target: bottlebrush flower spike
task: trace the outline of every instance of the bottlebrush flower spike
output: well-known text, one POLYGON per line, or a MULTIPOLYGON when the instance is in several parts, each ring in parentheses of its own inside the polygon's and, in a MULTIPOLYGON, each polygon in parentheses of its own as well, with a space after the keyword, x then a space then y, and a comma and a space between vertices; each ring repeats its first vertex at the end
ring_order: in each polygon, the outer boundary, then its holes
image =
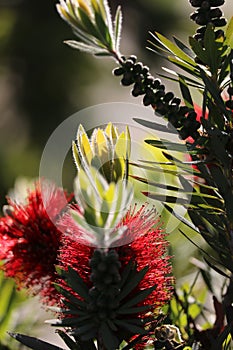
POLYGON ((0 259, 4 262, 1 268, 7 277, 11 277, 15 279, 18 288, 28 288, 31 294, 40 294, 46 303, 48 299, 52 305, 55 301, 55 290, 53 284, 56 278, 55 268, 54 266, 57 262, 57 255, 60 244, 62 232, 56 226, 54 222, 58 219, 65 207, 64 200, 72 199, 63 190, 54 186, 50 183, 43 182, 43 194, 46 194, 46 199, 42 194, 41 184, 37 184, 34 190, 29 191, 26 204, 17 204, 8 198, 9 209, 4 217, 0 218, 0 259))
POLYGON ((79 41, 71 40, 66 41, 67 44, 76 49, 86 52, 98 55, 112 55, 114 56, 118 54, 120 40, 121 30, 122 15, 120 7, 118 7, 116 13, 114 22, 112 18, 107 0, 60 0, 60 4, 57 4, 57 10, 61 17, 72 27, 74 32, 79 41))
POLYGON ((59 274, 61 278, 57 286, 58 291, 64 296, 64 304, 60 312, 60 320, 52 323, 56 326, 68 327, 68 332, 79 337, 83 341, 96 339, 108 350, 118 349, 123 340, 129 341, 133 335, 138 334, 147 335, 145 325, 154 320, 153 311, 161 307, 170 299, 172 292, 172 285, 171 268, 166 251, 167 243, 159 226, 159 222, 155 210, 142 206, 137 212, 136 205, 122 220, 118 226, 128 227, 124 234, 136 238, 130 244, 108 249, 96 249, 80 242, 78 238, 80 233, 72 223, 72 219, 68 212, 62 218, 60 224, 63 230, 66 226, 69 233, 63 236, 63 245, 61 246, 59 259, 60 263, 59 274))

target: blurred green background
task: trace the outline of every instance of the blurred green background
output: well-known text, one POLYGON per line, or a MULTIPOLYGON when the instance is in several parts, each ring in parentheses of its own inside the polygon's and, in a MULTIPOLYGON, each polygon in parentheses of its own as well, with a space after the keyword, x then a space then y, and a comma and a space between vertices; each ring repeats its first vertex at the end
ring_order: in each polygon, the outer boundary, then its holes
MULTIPOLYGON (((0 170, 0 203, 4 203, 6 194, 18 176, 26 176, 31 177, 38 176, 38 167, 42 151, 47 140, 55 128, 67 117, 81 109, 95 104, 107 102, 129 101, 141 103, 141 100, 137 100, 130 97, 130 91, 119 86, 119 79, 113 77, 111 73, 116 64, 111 59, 98 59, 71 49, 64 44, 63 40, 75 38, 70 28, 61 19, 56 12, 55 1, 41 0, 0 0, 0 170)), ((122 5, 124 17, 122 43, 122 53, 127 55, 135 54, 154 71, 158 71, 156 55, 146 50, 146 42, 149 37, 148 31, 159 31, 168 36, 171 31, 184 34, 190 29, 186 26, 191 24, 184 12, 189 13, 189 6, 188 1, 152 0, 116 1, 110 0, 113 12, 118 4, 122 5)))

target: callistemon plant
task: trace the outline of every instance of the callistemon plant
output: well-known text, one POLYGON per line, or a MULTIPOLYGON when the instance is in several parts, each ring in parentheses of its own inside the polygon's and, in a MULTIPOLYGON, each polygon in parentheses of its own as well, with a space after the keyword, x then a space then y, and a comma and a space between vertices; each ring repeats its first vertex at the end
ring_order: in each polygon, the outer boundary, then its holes
MULTIPOLYGON (((190 17, 198 26, 194 35, 189 37, 189 43, 184 43, 175 37, 172 42, 159 33, 150 33, 149 49, 165 58, 178 69, 165 68, 162 77, 177 82, 181 92, 178 98, 175 93, 166 90, 164 83, 150 74, 149 68, 138 61, 136 56, 125 57, 120 52, 120 40, 122 25, 122 13, 119 6, 113 19, 107 0, 61 0, 57 7, 60 16, 72 27, 76 40, 65 41, 73 48, 99 56, 108 56, 113 58, 119 66, 112 72, 121 79, 121 85, 132 86, 131 92, 134 97, 142 96, 144 106, 150 106, 156 114, 167 121, 167 132, 176 130, 180 138, 177 142, 162 139, 144 140, 153 148, 163 152, 166 162, 143 159, 135 163, 130 162, 130 138, 128 128, 121 135, 115 126, 108 124, 105 130, 96 128, 89 139, 83 127, 79 127, 76 139, 73 143, 73 155, 77 171, 75 182, 75 202, 62 209, 55 229, 44 232, 44 227, 37 225, 37 229, 32 233, 29 223, 28 207, 18 207, 11 205, 1 223, 1 240, 7 242, 3 249, 5 262, 3 268, 8 275, 14 276, 11 263, 16 267, 18 281, 28 274, 24 286, 29 287, 33 278, 28 264, 31 238, 41 238, 45 234, 46 242, 56 241, 48 273, 42 263, 43 279, 54 282, 54 263, 57 267, 56 289, 48 298, 51 304, 57 301, 58 320, 50 321, 54 326, 65 328, 58 332, 70 349, 149 349, 228 350, 232 348, 233 322, 233 140, 233 19, 227 25, 221 7, 225 0, 189 0, 195 10, 190 17), (148 181, 155 191, 142 192, 150 199, 161 202, 167 211, 182 223, 181 233, 191 241, 190 231, 202 236, 208 245, 208 249, 199 248, 208 267, 219 274, 224 280, 221 294, 217 300, 214 287, 205 268, 201 270, 208 288, 213 297, 216 320, 207 322, 202 329, 197 319, 207 308, 196 303, 199 313, 192 313, 192 285, 189 292, 184 288, 183 298, 176 292, 165 316, 160 315, 161 307, 169 301, 172 291, 171 269, 166 251, 167 244, 155 211, 146 204, 139 208, 133 203, 133 189, 129 179, 134 178, 147 184, 148 179, 134 175, 134 166, 145 168, 156 175, 148 181), (160 183, 156 174, 163 171, 176 177, 175 185, 160 183), (188 213, 184 218, 174 207, 175 203, 188 213), (198 94, 199 103, 195 103, 192 97, 198 94), (181 326, 182 336, 177 326, 181 326)), ((16 339, 33 349, 59 349, 52 345, 24 335, 12 334, 16 339)), ((158 123, 140 119, 135 120, 141 124, 156 130, 158 123)), ((36 273, 37 283, 43 289, 41 275, 36 273)), ((50 227, 46 216, 45 227, 50 227)), ((32 256, 37 256, 31 246, 32 256)))
MULTIPOLYGON (((133 188, 128 179, 130 148, 130 136, 128 128, 120 134, 116 127, 109 123, 104 130, 99 128, 94 130, 90 138, 80 124, 76 139, 73 143, 73 155, 77 170, 77 176, 75 180, 75 199, 72 203, 61 206, 59 202, 59 194, 63 191, 52 186, 53 192, 49 197, 50 203, 43 203, 40 187, 29 195, 29 202, 24 206, 15 204, 11 201, 5 217, 1 218, 1 247, 5 243, 3 254, 4 263, 3 269, 8 276, 15 277, 20 287, 20 283, 36 295, 36 288, 43 297, 42 301, 48 305, 54 305, 50 308, 57 313, 58 319, 49 321, 52 325, 63 328, 59 333, 70 349, 118 349, 119 347, 144 346, 154 339, 153 328, 160 309, 171 299, 173 281, 165 237, 155 209, 146 204, 139 206, 133 203, 133 188)), ((59 349, 52 345, 37 339, 24 335, 11 333, 11 335, 32 349, 59 349)), ((47 188, 42 188, 49 194, 49 182, 47 188)))

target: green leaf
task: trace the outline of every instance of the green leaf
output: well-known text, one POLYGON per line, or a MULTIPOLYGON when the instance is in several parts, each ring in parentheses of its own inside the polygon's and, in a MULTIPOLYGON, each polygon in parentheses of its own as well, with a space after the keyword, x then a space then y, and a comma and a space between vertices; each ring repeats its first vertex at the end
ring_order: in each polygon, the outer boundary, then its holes
POLYGON ((173 36, 173 38, 177 46, 187 55, 194 60, 195 59, 195 55, 191 49, 183 43, 177 38, 173 36))
POLYGON ((192 37, 189 38, 190 45, 197 56, 203 63, 207 64, 208 62, 208 60, 207 55, 205 50, 199 41, 195 39, 192 37))
POLYGON ((175 78, 168 77, 161 74, 157 74, 160 75, 158 76, 165 77, 174 81, 179 82, 179 76, 184 80, 185 80, 188 85, 189 86, 194 87, 198 89, 204 90, 204 85, 199 82, 198 81, 193 79, 186 75, 180 74, 179 72, 179 75, 176 71, 166 68, 168 67, 162 67, 163 70, 168 73, 177 77, 177 79, 175 78))
POLYGON ((169 213, 170 213, 177 219, 182 223, 186 225, 187 227, 192 229, 194 232, 199 234, 201 232, 197 229, 199 228, 191 221, 182 216, 175 211, 174 210, 174 209, 165 203, 164 204, 165 209, 169 211, 169 213))
POLYGON ((190 65, 195 67, 196 65, 195 61, 194 61, 182 50, 168 39, 162 35, 156 32, 154 36, 152 33, 151 33, 153 37, 157 39, 160 44, 162 45, 177 57, 190 65))
POLYGON ((232 16, 228 24, 225 35, 225 40, 224 44, 225 44, 231 47, 232 50, 233 48, 233 18, 232 16))
MULTIPOLYGON (((83 316, 71 317, 64 318, 60 320, 57 320, 57 322, 52 324, 53 320, 51 320, 51 324, 52 326, 65 327, 74 327, 79 329, 82 325, 83 323, 87 324, 91 323, 94 328, 94 324, 90 322, 92 322, 92 318, 90 315, 90 314, 85 313, 83 316)), ((46 322, 50 324, 50 320, 46 322)), ((79 331, 78 329, 78 334, 80 334, 79 331)))
POLYGON ((59 330, 56 331, 65 343, 69 348, 71 350, 82 350, 81 343, 80 345, 76 342, 73 341, 66 332, 59 330))
POLYGON ((129 275, 130 277, 131 272, 136 270, 135 263, 132 259, 127 263, 127 264, 123 271, 121 275, 121 280, 119 286, 120 290, 124 285, 129 279, 129 275))
MULTIPOLYGON (((204 259, 208 266, 219 274, 228 279, 229 278, 231 277, 229 276, 223 271, 215 265, 209 261, 209 260, 204 257, 204 259)), ((219 261, 218 263, 220 264, 219 261)))
POLYGON ((188 206, 190 202, 188 199, 182 198, 175 196, 174 196, 163 194, 158 193, 150 192, 143 191, 142 194, 143 194, 147 197, 161 202, 164 203, 170 203, 177 204, 181 205, 188 206))
POLYGON ((168 60, 180 68, 189 73, 189 74, 198 78, 200 78, 200 74, 198 70, 194 67, 191 66, 177 58, 176 57, 168 56, 168 60))
POLYGON ((75 305, 77 310, 84 309, 85 309, 86 305, 87 304, 83 301, 79 299, 72 294, 61 286, 57 284, 55 284, 55 286, 56 290, 66 298, 73 304, 73 308, 75 308, 75 305))
POLYGON ((107 350, 114 350, 119 348, 120 342, 120 341, 116 335, 116 334, 113 333, 109 327, 106 322, 103 322, 100 327, 100 334, 104 344, 107 350))
POLYGON ((171 185, 159 183, 148 179, 137 176, 131 175, 131 179, 132 178, 136 180, 154 187, 164 189, 170 191, 177 191, 175 192, 181 191, 179 192, 184 192, 181 188, 171 185))
POLYGON ((154 166, 149 166, 145 165, 146 161, 139 160, 144 164, 133 163, 129 163, 133 166, 139 167, 144 169, 156 172, 160 172, 164 174, 169 174, 177 176, 180 175, 185 175, 189 174, 201 177, 202 178, 208 178, 208 177, 197 171, 196 171, 189 167, 190 168, 185 167, 185 164, 183 164, 183 168, 179 163, 179 166, 182 170, 176 168, 175 170, 171 169, 170 171, 169 166, 173 167, 177 165, 173 163, 162 163, 162 166, 168 166, 167 168, 161 167, 157 167, 154 165, 161 165, 160 163, 152 162, 148 161, 148 164, 152 164, 154 166))
POLYGON ((17 333, 14 333, 8 332, 9 335, 14 338, 22 344, 26 346, 31 349, 36 350, 64 350, 64 349, 51 344, 43 341, 34 337, 29 337, 29 336, 17 333))
MULTIPOLYGON (((224 81, 227 76, 228 76, 230 69, 230 62, 232 58, 230 54, 228 56, 227 54, 224 58, 221 68, 218 78, 218 83, 220 86, 222 82, 226 83, 224 81)), ((224 85, 220 87, 223 89, 224 87, 224 85)), ((229 79, 229 83, 230 85, 230 81, 229 79)))
POLYGON ((78 12, 83 25, 86 29, 87 33, 90 34, 101 41, 101 38, 99 34, 94 25, 85 11, 79 6, 78 8, 78 12))
POLYGON ((189 90, 188 86, 185 80, 179 75, 179 82, 180 88, 184 101, 185 105, 190 108, 193 109, 194 109, 194 107, 190 91, 189 90))
POLYGON ((207 61, 205 62, 210 68, 211 73, 214 77, 215 76, 217 75, 217 71, 221 62, 220 60, 221 54, 221 53, 218 49, 217 44, 215 40, 215 36, 214 29, 212 25, 208 24, 205 32, 204 39, 204 44, 207 61))
MULTIPOLYGON (((72 333, 76 334, 81 336, 81 339, 84 339, 83 337, 84 334, 88 334, 90 332, 91 332, 90 334, 92 334, 94 338, 94 334, 96 334, 96 327, 95 320, 91 319, 91 315, 90 317, 90 321, 87 323, 86 321, 83 325, 79 326, 76 326, 74 329, 72 333)), ((90 339, 91 337, 92 336, 88 337, 90 339)), ((87 339, 85 339, 85 340, 89 340, 87 339)))
POLYGON ((103 44, 107 46, 111 49, 113 49, 113 44, 112 39, 110 35, 109 30, 101 15, 97 11, 95 14, 95 19, 96 25, 100 34, 101 38, 101 40, 103 43, 103 44))
POLYGON ((119 300, 121 300, 125 298, 141 281, 144 277, 148 270, 148 267, 144 267, 144 268, 139 271, 138 271, 135 269, 130 272, 134 274, 130 276, 132 277, 128 279, 122 288, 122 289, 118 297, 119 297, 119 300))
POLYGON ((219 108, 222 112, 227 118, 229 120, 231 119, 231 115, 230 114, 226 109, 225 105, 221 97, 219 89, 216 86, 212 81, 206 74, 205 71, 200 68, 200 73, 203 80, 207 89, 210 93, 214 99, 219 108))
MULTIPOLYGON (((148 128, 159 131, 166 132, 172 134, 177 134, 177 130, 176 132, 175 128, 170 129, 167 125, 162 125, 158 123, 149 121, 150 120, 146 120, 138 118, 133 118, 133 120, 141 125, 142 125, 148 128)), ((161 115, 156 114, 159 116, 161 115)))
MULTIPOLYGON (((140 303, 152 293, 157 287, 157 285, 152 286, 143 290, 138 291, 136 296, 132 298, 127 302, 123 304, 123 306, 119 308, 120 313, 122 314, 123 313, 121 312, 126 313, 128 312, 123 312, 127 309, 128 309, 137 304, 140 303)), ((151 308, 151 305, 150 306, 151 308)))
POLYGON ((69 286, 82 297, 86 300, 90 299, 89 298, 89 289, 88 287, 83 280, 79 275, 73 268, 69 267, 68 266, 68 271, 66 277, 66 281, 69 286))
POLYGON ((81 338, 79 335, 73 334, 72 334, 73 337, 77 343, 81 344, 82 348, 82 350, 84 349, 87 350, 96 350, 96 347, 94 343, 94 340, 90 339, 85 341, 81 340, 81 338))
POLYGON ((122 15, 121 6, 118 6, 117 8, 115 17, 114 22, 114 27, 115 45, 115 50, 118 51, 120 46, 121 33, 122 27, 122 15))
POLYGON ((118 314, 123 315, 136 314, 142 312, 148 311, 148 310, 152 309, 152 305, 142 305, 144 306, 139 306, 127 308, 123 306, 121 307, 123 308, 118 309, 117 312, 118 314))
POLYGON ((144 140, 144 142, 150 145, 158 148, 167 150, 171 151, 175 151, 184 153, 187 152, 187 147, 185 144, 181 143, 177 143, 168 141, 166 139, 154 140, 156 139, 149 140, 151 139, 148 139, 144 140))
POLYGON ((86 300, 90 299, 89 298, 89 292, 88 294, 89 289, 85 283, 76 271, 69 266, 68 269, 68 271, 62 270, 62 278, 64 278, 65 282, 77 293, 86 300))
POLYGON ((139 334, 146 335, 147 333, 147 332, 143 327, 143 322, 142 325, 137 325, 133 323, 131 319, 129 320, 126 319, 122 320, 116 319, 115 321, 116 325, 117 325, 124 329, 128 331, 132 334, 139 334))
POLYGON ((179 229, 179 230, 182 234, 187 239, 202 253, 213 261, 214 261, 218 264, 219 264, 221 263, 217 260, 206 251, 202 248, 196 243, 195 243, 193 239, 192 239, 187 235, 185 234, 183 230, 179 229))
POLYGON ((109 55, 109 54, 106 50, 106 52, 101 48, 95 47, 91 45, 90 45, 80 42, 73 40, 68 40, 64 42, 66 44, 74 49, 80 50, 80 51, 95 55, 98 54, 102 54, 109 55))

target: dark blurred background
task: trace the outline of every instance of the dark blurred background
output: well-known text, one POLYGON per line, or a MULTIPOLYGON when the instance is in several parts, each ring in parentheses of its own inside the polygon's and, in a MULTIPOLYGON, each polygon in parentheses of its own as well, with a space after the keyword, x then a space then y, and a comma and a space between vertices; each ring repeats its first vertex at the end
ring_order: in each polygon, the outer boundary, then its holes
MULTIPOLYGON (((81 109, 98 103, 130 100, 130 90, 119 86, 119 79, 113 77, 111 71, 115 67, 115 63, 109 59, 97 59, 86 54, 75 51, 63 44, 64 39, 74 39, 72 31, 57 14, 55 6, 56 2, 52 0, 0 0, 0 170, 0 199, 1 205, 5 200, 5 195, 18 176, 26 176, 31 177, 38 176, 38 170, 41 153, 49 136, 58 125, 71 114, 81 109)), ((121 52, 127 55, 135 54, 155 71, 158 64, 156 55, 146 50, 146 42, 149 37, 148 31, 157 31, 169 36, 171 32, 185 38, 192 25, 188 18, 191 11, 188 0, 119 0, 110 0, 113 13, 118 3, 122 5, 124 17, 121 52)))

